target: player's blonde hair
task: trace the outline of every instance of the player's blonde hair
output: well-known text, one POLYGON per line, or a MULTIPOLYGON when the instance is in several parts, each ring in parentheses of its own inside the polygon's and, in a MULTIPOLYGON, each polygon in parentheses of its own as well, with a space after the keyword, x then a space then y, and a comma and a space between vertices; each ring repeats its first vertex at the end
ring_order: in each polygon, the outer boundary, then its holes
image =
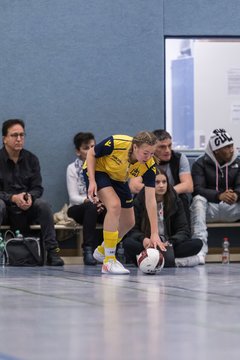
POLYGON ((133 137, 132 144, 136 144, 139 147, 144 144, 150 145, 151 146, 155 145, 157 141, 157 137, 151 132, 147 131, 143 131, 138 133, 133 137))
POLYGON ((152 132, 146 131, 140 131, 142 132, 138 132, 133 138, 132 141, 132 145, 129 151, 128 157, 130 161, 133 151, 133 146, 134 144, 138 147, 145 144, 152 146, 156 144, 157 140, 157 138, 152 132))

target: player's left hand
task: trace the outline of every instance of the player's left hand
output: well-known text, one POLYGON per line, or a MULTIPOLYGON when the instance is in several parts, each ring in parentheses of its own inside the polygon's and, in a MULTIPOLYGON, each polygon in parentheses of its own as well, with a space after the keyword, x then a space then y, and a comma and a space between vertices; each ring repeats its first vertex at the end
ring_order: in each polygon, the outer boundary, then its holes
POLYGON ((161 249, 159 250, 166 251, 166 249, 165 244, 161 241, 159 236, 158 233, 153 233, 150 238, 149 247, 152 247, 156 249, 158 247, 161 249))

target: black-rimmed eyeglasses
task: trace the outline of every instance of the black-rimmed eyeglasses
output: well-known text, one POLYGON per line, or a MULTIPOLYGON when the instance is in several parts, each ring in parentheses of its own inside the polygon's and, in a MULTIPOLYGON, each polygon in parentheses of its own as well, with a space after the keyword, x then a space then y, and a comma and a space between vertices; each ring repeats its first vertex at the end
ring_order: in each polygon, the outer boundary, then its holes
POLYGON ((23 138, 26 136, 26 133, 13 133, 8 135, 11 136, 9 137, 16 138, 17 140, 18 137, 23 138))

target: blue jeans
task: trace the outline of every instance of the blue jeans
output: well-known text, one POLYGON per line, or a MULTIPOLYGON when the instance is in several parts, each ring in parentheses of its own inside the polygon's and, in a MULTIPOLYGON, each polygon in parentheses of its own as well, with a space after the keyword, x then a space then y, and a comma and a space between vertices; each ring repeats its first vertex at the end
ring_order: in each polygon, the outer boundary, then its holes
POLYGON ((199 195, 196 195, 193 199, 190 209, 191 217, 191 222, 192 238, 197 238, 201 239, 203 243, 203 247, 201 251, 202 255, 206 255, 208 251, 208 246, 207 242, 208 238, 207 223, 214 222, 234 222, 240 219, 240 204, 239 202, 232 205, 229 205, 223 202, 217 203, 209 203, 206 198, 199 195))

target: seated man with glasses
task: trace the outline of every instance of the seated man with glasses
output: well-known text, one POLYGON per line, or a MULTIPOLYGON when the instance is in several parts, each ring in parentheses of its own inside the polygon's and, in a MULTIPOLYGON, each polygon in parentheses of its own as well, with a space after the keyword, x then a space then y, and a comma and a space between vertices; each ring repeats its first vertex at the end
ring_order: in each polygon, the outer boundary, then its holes
POLYGON ((43 192, 42 181, 39 162, 38 158, 33 154, 27 150, 23 149, 25 137, 25 125, 23 121, 19 119, 11 119, 5 121, 2 125, 3 146, 0 150, 0 224, 10 224, 12 230, 19 230, 24 235, 28 230, 31 223, 36 222, 40 224, 41 230, 41 237, 45 248, 47 252, 47 265, 56 266, 63 266, 64 264, 58 253, 59 250, 55 232, 52 212, 48 203, 41 198, 43 192))

